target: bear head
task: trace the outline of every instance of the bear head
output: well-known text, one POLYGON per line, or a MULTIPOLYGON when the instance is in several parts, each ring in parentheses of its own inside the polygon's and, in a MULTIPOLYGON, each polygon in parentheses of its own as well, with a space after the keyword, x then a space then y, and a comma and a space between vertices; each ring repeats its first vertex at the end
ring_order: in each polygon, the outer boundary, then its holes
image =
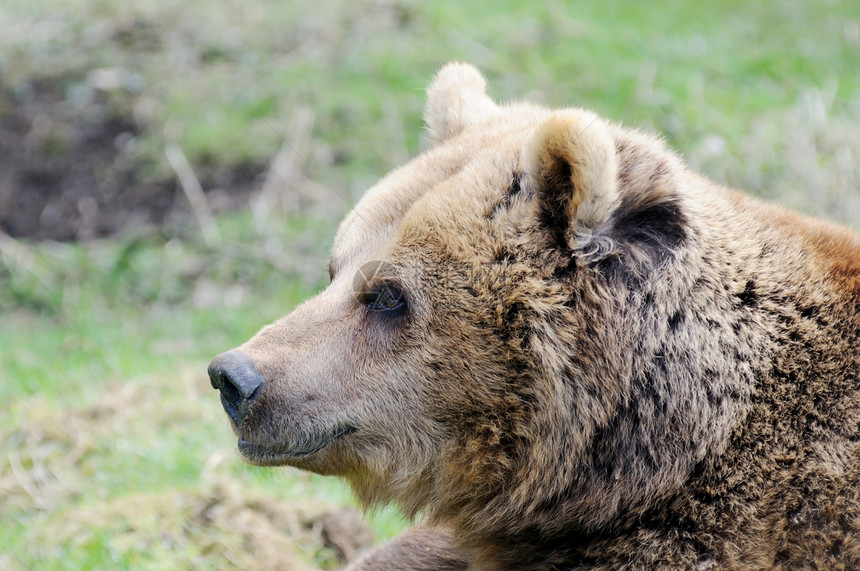
POLYGON ((433 146, 371 188, 340 225, 330 257, 330 286, 236 349, 214 360, 210 372, 233 420, 244 459, 258 465, 285 465, 345 478, 365 504, 396 503, 410 516, 419 512, 469 534, 539 534, 542 538, 574 528, 586 533, 631 521, 679 487, 699 462, 722 449, 744 412, 750 385, 749 359, 735 363, 716 362, 724 352, 706 350, 725 341, 707 333, 708 311, 720 320, 721 304, 703 299, 697 319, 680 311, 685 291, 708 297, 708 284, 697 283, 691 245, 701 240, 683 191, 691 175, 660 141, 610 124, 584 109, 549 110, 529 103, 496 104, 485 92, 485 80, 471 65, 448 64, 429 86, 425 119, 433 146))

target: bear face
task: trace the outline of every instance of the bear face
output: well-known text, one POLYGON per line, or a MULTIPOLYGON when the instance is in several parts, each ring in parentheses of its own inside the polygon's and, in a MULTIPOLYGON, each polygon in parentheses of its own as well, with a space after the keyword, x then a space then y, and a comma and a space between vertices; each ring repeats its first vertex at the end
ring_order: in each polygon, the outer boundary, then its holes
MULTIPOLYGON (((471 66, 449 63, 430 85, 425 117, 434 146, 369 190, 340 226, 330 259, 331 286, 211 365, 209 370, 239 437, 239 450, 251 464, 285 465, 346 478, 365 504, 396 502, 409 517, 424 509, 430 522, 454 529, 455 545, 487 565, 568 565, 608 537, 642 533, 642 521, 692 521, 711 537, 731 525, 763 533, 743 509, 760 510, 771 478, 784 483, 793 476, 773 459, 788 450, 811 450, 815 440, 806 427, 776 435, 766 426, 773 415, 791 414, 801 402, 789 387, 799 378, 821 377, 819 365, 790 366, 826 349, 843 352, 835 362, 856 367, 858 357, 846 349, 858 336, 860 243, 852 233, 751 200, 693 174, 659 140, 615 126, 582 109, 552 111, 524 103, 499 106, 486 95, 484 78, 471 66), (743 493, 733 493, 723 473, 730 468, 759 482, 743 493), (723 503, 723 511, 701 506, 703 489, 723 503), (803 311, 829 315, 826 325, 810 323, 803 311), (807 348, 786 357, 789 341, 807 348)), ((846 373, 825 378, 846 399, 837 412, 860 435, 860 402, 855 385, 846 373)), ((702 540, 688 551, 665 547, 677 561, 700 561, 702 540)))

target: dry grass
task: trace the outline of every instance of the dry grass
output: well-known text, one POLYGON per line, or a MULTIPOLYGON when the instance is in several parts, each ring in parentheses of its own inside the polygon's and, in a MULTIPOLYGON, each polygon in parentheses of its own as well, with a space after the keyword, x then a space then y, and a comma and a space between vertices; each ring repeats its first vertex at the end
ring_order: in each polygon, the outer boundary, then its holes
POLYGON ((830 90, 808 90, 793 107, 770 113, 753 121, 745 132, 733 146, 718 134, 705 137, 683 153, 692 164, 718 180, 804 212, 860 228, 860 169, 857 165, 860 158, 860 105, 838 110, 834 108, 834 88, 830 90))
MULTIPOLYGON (((210 390, 199 374, 184 372, 174 383, 163 377, 151 377, 113 386, 93 405, 71 410, 55 409, 38 397, 17 402, 13 412, 19 419, 0 435, 0 512, 38 521, 25 536, 26 551, 36 560, 59 566, 68 551, 107 550, 115 564, 140 568, 162 568, 176 565, 191 569, 306 569, 339 566, 373 543, 374 537, 356 510, 312 498, 287 502, 246 485, 229 472, 238 460, 231 449, 217 448, 200 466, 196 484, 192 488, 144 489, 117 495, 111 492, 104 459, 109 455, 118 456, 110 462, 137 463, 144 470, 155 470, 143 457, 154 450, 168 434, 204 429, 223 420, 210 390)), ((28 563, 0 559, 4 569, 28 563)))
POLYGON ((57 512, 42 525, 35 528, 28 538, 31 553, 50 558, 58 545, 83 548, 92 541, 105 542, 104 548, 115 554, 115 561, 129 563, 139 567, 163 568, 166 562, 173 562, 186 569, 259 569, 263 570, 308 569, 338 565, 355 556, 358 550, 371 544, 373 539, 358 513, 348 508, 326 511, 304 509, 271 497, 247 492, 229 479, 222 478, 197 491, 130 494, 57 512))

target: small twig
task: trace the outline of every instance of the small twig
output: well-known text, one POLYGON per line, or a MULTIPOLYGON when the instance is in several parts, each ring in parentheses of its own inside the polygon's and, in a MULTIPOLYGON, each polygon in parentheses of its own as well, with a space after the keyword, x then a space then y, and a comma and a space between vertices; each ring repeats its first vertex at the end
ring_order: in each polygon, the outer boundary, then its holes
POLYGON ((25 248, 21 246, 19 242, 1 230, 0 231, 0 254, 8 256, 20 264, 25 262, 28 266, 32 259, 32 255, 25 248))
POLYGON ((210 246, 217 244, 221 239, 212 213, 202 188, 186 157, 179 146, 172 144, 168 144, 165 149, 165 154, 178 179, 201 229, 206 244, 210 246))
POLYGON ((233 455, 232 450, 220 449, 214 452, 205 462, 200 472, 200 480, 204 482, 215 482, 215 469, 226 459, 233 455))
POLYGON ((277 204, 280 212, 297 211, 300 206, 297 195, 294 190, 296 179, 301 178, 301 172, 296 163, 304 160, 304 156, 307 152, 310 145, 311 135, 315 117, 311 109, 304 107, 298 110, 293 121, 290 137, 283 137, 282 146, 271 162, 260 193, 252 205, 252 211, 257 225, 261 227, 267 227, 271 215, 277 204))
POLYGON ((39 507, 44 507, 43 503, 38 490, 32 487, 27 480, 25 475, 26 471, 21 464, 19 455, 13 451, 8 454, 9 465, 14 477, 21 489, 31 497, 39 507))

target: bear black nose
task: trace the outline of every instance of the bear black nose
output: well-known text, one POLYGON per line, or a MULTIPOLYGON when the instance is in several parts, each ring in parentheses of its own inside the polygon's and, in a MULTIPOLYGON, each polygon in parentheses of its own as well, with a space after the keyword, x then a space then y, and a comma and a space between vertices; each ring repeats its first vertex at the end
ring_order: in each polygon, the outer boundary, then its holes
POLYGON ((237 351, 228 351, 214 358, 209 365, 208 370, 212 386, 220 392, 222 405, 236 427, 240 427, 251 405, 261 392, 265 381, 261 375, 252 365, 246 356, 237 351))

